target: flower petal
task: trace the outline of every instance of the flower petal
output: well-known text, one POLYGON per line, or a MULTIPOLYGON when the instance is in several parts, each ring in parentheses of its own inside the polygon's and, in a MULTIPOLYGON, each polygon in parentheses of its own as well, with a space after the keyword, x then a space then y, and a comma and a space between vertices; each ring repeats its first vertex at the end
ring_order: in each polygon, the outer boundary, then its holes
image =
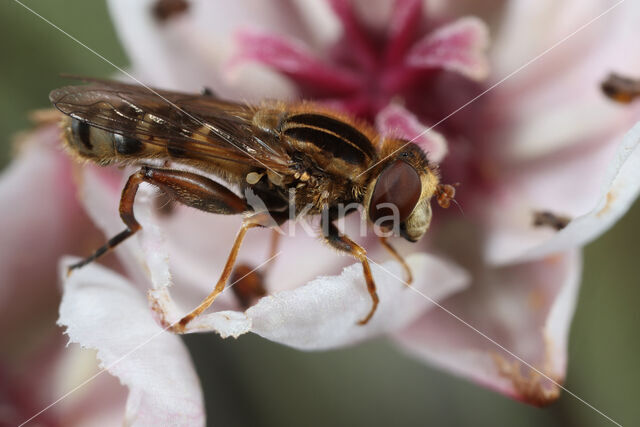
POLYGON ((228 63, 229 70, 232 70, 240 64, 253 61, 271 68, 289 77, 304 88, 313 89, 315 95, 333 95, 353 92, 361 87, 361 79, 356 75, 344 69, 329 65, 316 56, 306 47, 300 41, 271 34, 246 29, 236 34, 236 50, 228 63))
POLYGON ((489 68, 486 52, 489 43, 487 26, 480 20, 473 17, 465 17, 445 26, 439 28, 416 43, 407 56, 407 64, 417 68, 442 68, 446 70, 457 72, 473 80, 483 80, 488 76, 489 68))
MULTIPOLYGON (((375 264, 371 265, 380 298, 378 309, 368 324, 361 326, 356 323, 368 313, 371 306, 371 299, 366 288, 360 263, 347 267, 339 276, 319 277, 306 285, 290 291, 285 291, 265 297, 246 312, 252 323, 252 331, 268 339, 297 348, 307 350, 320 350, 348 345, 402 328, 432 307, 431 302, 406 286, 403 280, 404 273, 398 262, 390 261, 381 265, 375 264)), ((465 289, 468 279, 466 272, 453 264, 425 254, 415 254, 407 258, 414 276, 413 288, 438 301, 465 289)))
POLYGON ((433 364, 499 392, 531 404, 543 406, 559 398, 560 388, 552 382, 563 383, 566 371, 568 333, 580 283, 581 255, 575 251, 530 263, 498 269, 486 269, 473 272, 477 281, 467 290, 445 301, 442 308, 433 309, 397 336, 398 343, 412 354, 433 364), (534 371, 529 365, 541 372, 534 371))
MULTIPOLYGON (((400 265, 393 260, 381 265, 371 265, 381 302, 375 315, 366 326, 357 325, 357 321, 366 315, 371 306, 371 299, 366 289, 361 264, 355 264, 348 267, 338 276, 320 277, 303 286, 297 286, 292 290, 276 291, 269 287, 271 295, 264 297, 244 313, 237 311, 218 311, 200 316, 187 325, 185 333, 215 331, 224 337, 240 335, 251 331, 264 337, 293 347, 311 350, 344 346, 403 327, 429 308, 430 303, 419 295, 406 289, 402 279, 404 273, 400 265)), ((436 300, 450 295, 463 289, 468 280, 466 273, 457 266, 434 257, 414 254, 407 259, 413 271, 415 288, 436 300)), ((161 325, 168 326, 178 321, 187 311, 178 307, 169 292, 170 283, 164 284, 154 283, 155 290, 149 294, 161 325)), ((321 259, 311 256, 297 244, 296 248, 306 259, 321 259)), ((235 284, 229 284, 221 297, 232 294, 228 290, 235 284)), ((286 258, 286 265, 303 265, 296 262, 286 258)), ((290 268, 286 268, 285 275, 293 276, 290 268)), ((282 272, 277 272, 268 279, 281 276, 282 272)), ((276 289, 282 287, 276 279, 276 289)), ((160 248, 149 251, 155 253, 160 248)), ((165 277, 163 273, 155 277, 165 277)))
POLYGON ((492 51, 492 64, 494 81, 510 76, 493 90, 489 101, 496 106, 495 116, 503 118, 504 127, 500 131, 501 135, 492 136, 508 155, 518 161, 537 159, 573 146, 580 147, 596 139, 607 140, 630 128, 635 122, 640 112, 640 104, 623 108, 603 96, 600 86, 605 77, 612 71, 633 75, 640 66, 640 57, 630 53, 636 50, 635 42, 640 36, 640 29, 636 24, 640 18, 640 4, 635 2, 621 4, 595 21, 589 22, 611 7, 597 0, 556 2, 545 0, 534 2, 516 0, 509 3, 504 27, 498 33, 492 51), (547 30, 543 34, 539 30, 542 22, 547 30), (524 66, 535 57, 536 61, 524 66))
POLYGON ((386 108, 379 112, 376 118, 376 128, 384 135, 393 136, 405 139, 418 145, 428 156, 429 160, 439 164, 446 155, 448 151, 447 143, 444 137, 439 133, 421 124, 413 114, 402 106, 397 104, 390 104, 386 108))
POLYGON ((231 53, 233 32, 242 26, 258 27, 264 30, 278 30, 306 40, 307 33, 301 20, 297 19, 296 7, 291 6, 286 0, 284 9, 273 6, 282 4, 255 0, 241 0, 231 3, 191 0, 189 8, 186 12, 166 22, 158 22, 151 11, 156 0, 148 0, 133 2, 122 0, 110 0, 109 5, 112 16, 122 42, 129 55, 135 75, 144 82, 157 86, 198 92, 203 87, 209 87, 217 94, 226 98, 259 100, 266 96, 284 99, 293 96, 294 90, 284 78, 264 69, 248 69, 231 81, 225 80, 222 67, 231 53))
POLYGON ((53 323, 46 336, 41 333, 42 342, 17 358, 3 356, 0 360, 0 392, 2 396, 2 425, 36 424, 41 425, 89 425, 102 426, 122 424, 123 412, 126 400, 126 389, 114 378, 108 375, 97 376, 93 380, 69 394, 70 390, 86 379, 97 373, 98 369, 95 355, 78 347, 66 348, 64 344, 65 340, 53 323), (54 401, 57 403, 45 411, 40 412, 54 401), (59 398, 65 394, 64 400, 59 398))
POLYGON ((583 60, 591 61, 590 57, 595 56, 608 57, 592 64, 599 68, 628 64, 626 71, 632 71, 639 60, 631 55, 638 30, 636 24, 640 8, 637 2, 625 2, 619 5, 598 0, 570 0, 563 2, 544 0, 533 2, 526 0, 511 0, 506 4, 501 26, 497 29, 491 51, 492 55, 491 63, 497 79, 503 78, 544 52, 544 56, 537 60, 535 65, 523 69, 505 83, 509 85, 513 81, 519 80, 516 84, 521 85, 523 80, 530 80, 539 83, 550 82, 570 76, 567 70, 576 67, 584 68, 584 72, 589 72, 588 67, 584 67, 583 60), (609 47, 616 45, 615 50, 609 47), (544 27, 546 31, 539 31, 544 27))
MULTIPOLYGON (((46 319, 55 313, 55 302, 60 297, 57 285, 57 260, 63 253, 79 253, 97 239, 98 235, 76 199, 76 188, 72 179, 72 163, 58 146, 60 131, 58 125, 47 125, 21 136, 17 157, 0 175, 0 216, 2 220, 2 243, 0 247, 0 300, 0 323, 17 325, 26 324, 34 326, 34 318, 46 319), (33 312, 38 312, 42 315, 34 317, 33 312)), ((24 330, 18 329, 19 341, 25 342, 24 330)), ((5 333, 2 339, 13 338, 13 333, 5 333)))
POLYGON ((78 343, 83 347, 96 349, 101 365, 130 389, 127 405, 125 425, 204 425, 204 405, 199 383, 187 351, 179 337, 164 331, 152 320, 145 297, 122 277, 96 264, 91 264, 74 272, 65 281, 65 290, 60 310, 59 324, 65 327, 71 342, 78 343))
POLYGON ((556 166, 544 168, 536 174, 524 175, 521 180, 501 202, 496 202, 493 207, 492 232, 487 236, 486 257, 493 264, 503 264, 540 258, 550 254, 581 246, 595 239, 613 225, 629 208, 640 192, 640 122, 625 136, 614 155, 609 154, 613 146, 607 146, 577 160, 563 161, 556 166), (572 216, 569 225, 557 232, 547 227, 533 227, 533 214, 540 211, 572 216), (602 171, 603 159, 613 158, 606 172, 602 171), (531 189, 526 190, 524 183, 531 189))

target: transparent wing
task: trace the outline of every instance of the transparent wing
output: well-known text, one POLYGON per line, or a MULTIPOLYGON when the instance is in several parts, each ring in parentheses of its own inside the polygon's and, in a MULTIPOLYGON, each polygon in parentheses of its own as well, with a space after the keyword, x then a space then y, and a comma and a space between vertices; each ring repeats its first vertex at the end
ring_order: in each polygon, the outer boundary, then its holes
POLYGON ((50 101, 63 113, 102 129, 134 138, 150 144, 164 145, 169 141, 180 148, 188 157, 218 159, 253 164, 257 167, 266 167, 285 173, 290 171, 291 160, 278 138, 272 136, 252 125, 253 110, 250 106, 219 100, 212 96, 151 89, 140 86, 105 80, 87 79, 90 83, 86 85, 62 87, 51 92, 50 101))

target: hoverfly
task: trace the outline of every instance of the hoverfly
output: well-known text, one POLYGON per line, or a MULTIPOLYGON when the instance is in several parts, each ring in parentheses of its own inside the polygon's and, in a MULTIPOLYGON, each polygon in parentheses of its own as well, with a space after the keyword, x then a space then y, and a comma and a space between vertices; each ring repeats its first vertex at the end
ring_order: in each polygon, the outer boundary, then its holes
MULTIPOLYGON (((245 217, 216 286, 197 308, 185 316, 171 329, 181 333, 187 324, 210 306, 223 289, 232 272, 236 257, 246 232, 253 227, 268 226, 263 215, 256 214, 245 198, 204 175, 213 174, 244 194, 249 189, 264 202, 272 222, 280 224, 286 221, 290 210, 297 215, 322 215, 323 240, 332 247, 360 261, 372 303, 371 311, 358 323, 367 324, 378 306, 378 297, 365 249, 340 232, 334 223, 341 215, 338 205, 362 204, 369 221, 375 223, 389 214, 389 205, 396 206, 399 217, 398 234, 414 243, 426 232, 432 218, 431 199, 434 195, 441 206, 446 207, 455 195, 454 187, 440 183, 437 166, 430 163, 425 153, 416 145, 401 139, 382 137, 366 124, 312 103, 267 101, 255 106, 221 100, 209 93, 195 94, 150 89, 146 87, 98 79, 84 79, 89 84, 63 87, 51 92, 50 99, 54 106, 67 116, 63 120, 65 146, 74 157, 101 165, 133 165, 140 168, 128 178, 121 196, 119 212, 126 228, 89 256, 70 267, 70 271, 92 262, 141 229, 134 215, 133 206, 138 186, 144 182, 154 185, 180 203, 207 212, 226 215, 241 214, 245 217), (165 167, 152 166, 163 160, 165 167)), ((411 275, 408 266, 385 238, 380 241, 411 275)))

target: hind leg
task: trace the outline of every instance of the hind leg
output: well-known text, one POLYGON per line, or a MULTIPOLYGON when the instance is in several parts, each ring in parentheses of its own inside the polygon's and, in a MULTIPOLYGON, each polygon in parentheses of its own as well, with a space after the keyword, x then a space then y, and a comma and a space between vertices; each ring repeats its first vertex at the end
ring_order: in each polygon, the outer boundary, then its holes
POLYGON ((134 203, 139 185, 144 181, 160 188, 178 202, 203 211, 220 214, 241 214, 249 209, 245 201, 234 193, 222 185, 203 176, 188 172, 168 169, 162 169, 143 166, 140 170, 130 176, 122 192, 119 210, 121 218, 127 228, 110 239, 92 254, 84 259, 70 266, 68 272, 81 267, 99 258, 137 232, 141 227, 134 215, 134 203))
POLYGON ((130 176, 122 192, 119 207, 120 216, 127 228, 110 239, 92 254, 80 261, 69 266, 67 273, 70 274, 73 270, 84 266, 99 258, 137 232, 141 227, 135 218, 133 208, 135 197, 140 183, 144 181, 143 171, 139 171, 130 176))

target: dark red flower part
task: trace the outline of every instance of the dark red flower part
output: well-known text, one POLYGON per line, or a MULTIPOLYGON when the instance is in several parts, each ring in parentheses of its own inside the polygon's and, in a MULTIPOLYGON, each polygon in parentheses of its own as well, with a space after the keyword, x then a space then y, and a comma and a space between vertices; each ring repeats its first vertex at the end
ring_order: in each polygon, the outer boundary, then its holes
MULTIPOLYGON (((300 41, 274 34, 245 29, 237 33, 237 51, 229 65, 234 66, 245 61, 256 61, 289 77, 297 86, 302 97, 320 100, 363 118, 373 121, 378 112, 395 99, 415 102, 415 93, 421 94, 419 103, 425 104, 433 101, 424 90, 438 78, 439 72, 452 71, 476 81, 484 79, 489 72, 484 53, 488 45, 487 29, 479 19, 467 17, 436 28, 424 27, 421 0, 398 0, 384 34, 365 27, 355 14, 351 3, 345 0, 331 0, 330 3, 343 28, 342 37, 321 56, 314 53, 300 41)), ((427 112, 428 108, 422 107, 415 110, 427 112)))

